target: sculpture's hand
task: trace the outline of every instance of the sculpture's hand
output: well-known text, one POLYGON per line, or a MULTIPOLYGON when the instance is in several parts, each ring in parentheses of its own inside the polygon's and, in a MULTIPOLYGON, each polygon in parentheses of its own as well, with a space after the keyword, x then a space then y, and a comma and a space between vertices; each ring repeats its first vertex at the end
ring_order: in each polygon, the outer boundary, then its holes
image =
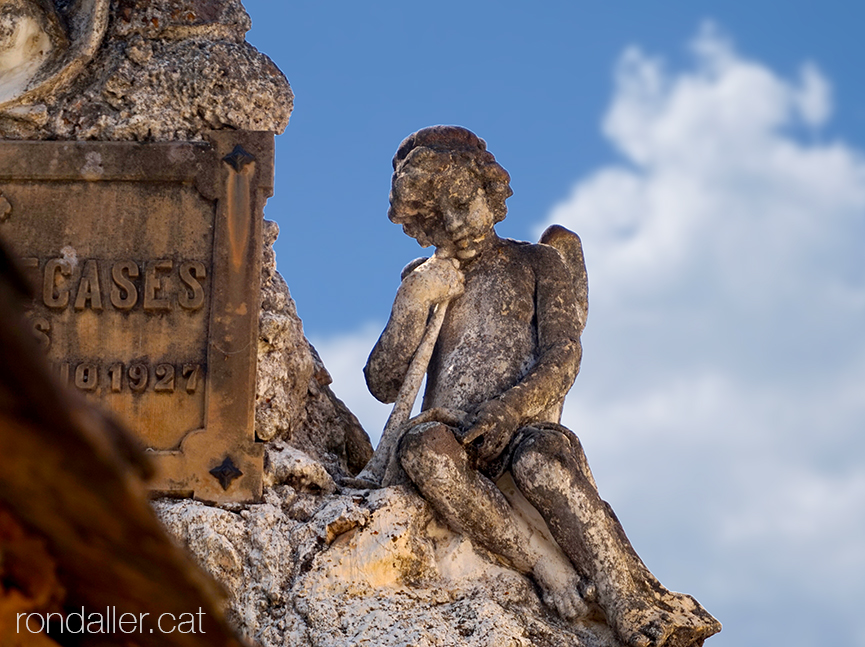
POLYGON ((462 294, 464 289, 464 275, 459 269, 459 261, 452 258, 447 258, 437 253, 408 274, 403 281, 400 287, 401 298, 408 299, 416 303, 424 303, 430 305, 448 301, 462 294))
POLYGON ((483 463, 493 459, 503 451, 519 427, 520 417, 516 411, 500 400, 490 400, 481 405, 476 412, 472 424, 460 441, 465 445, 474 444, 478 462, 483 463))
POLYGON ((443 407, 436 407, 436 408, 425 410, 405 423, 409 428, 427 422, 440 422, 452 428, 459 429, 464 427, 468 416, 467 412, 443 407))

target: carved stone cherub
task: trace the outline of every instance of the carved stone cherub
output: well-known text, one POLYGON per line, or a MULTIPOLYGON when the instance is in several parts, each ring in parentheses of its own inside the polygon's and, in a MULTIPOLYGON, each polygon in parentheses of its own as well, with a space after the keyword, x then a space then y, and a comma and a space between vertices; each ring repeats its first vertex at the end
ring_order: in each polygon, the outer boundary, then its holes
POLYGON ((666 590, 640 561, 610 507, 601 499, 577 437, 559 423, 564 398, 577 376, 581 357, 580 335, 585 321, 585 274, 578 237, 562 228, 550 228, 539 245, 498 238, 493 225, 506 216, 505 200, 510 196, 509 175, 486 149, 485 142, 463 127, 437 126, 421 130, 403 141, 395 157, 389 218, 423 246, 436 246, 436 254, 406 266, 389 321, 363 369, 371 392, 382 402, 394 402, 435 304, 448 304, 428 370, 422 415, 409 423, 395 455, 411 481, 448 524, 533 577, 544 593, 544 599, 568 620, 584 617, 596 601, 621 641, 632 647, 690 647, 720 630, 720 624, 691 597, 666 590), (507 470, 527 500, 539 511, 568 560, 554 561, 535 549, 495 481, 507 470))

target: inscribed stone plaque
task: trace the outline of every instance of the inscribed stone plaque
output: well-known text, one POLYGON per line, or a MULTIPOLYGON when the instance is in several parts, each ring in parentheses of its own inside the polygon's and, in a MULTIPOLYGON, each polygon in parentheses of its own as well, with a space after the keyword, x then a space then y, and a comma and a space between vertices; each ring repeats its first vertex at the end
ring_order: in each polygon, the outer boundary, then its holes
POLYGON ((273 138, 272 133, 223 131, 208 133, 204 142, 139 143, 115 142, 0 142, 0 234, 10 245, 37 288, 37 296, 28 313, 30 324, 62 381, 110 409, 141 438, 155 460, 158 474, 151 487, 159 492, 193 496, 210 501, 249 501, 261 495, 263 450, 254 437, 254 403, 261 264, 261 223, 264 204, 273 187, 273 138))

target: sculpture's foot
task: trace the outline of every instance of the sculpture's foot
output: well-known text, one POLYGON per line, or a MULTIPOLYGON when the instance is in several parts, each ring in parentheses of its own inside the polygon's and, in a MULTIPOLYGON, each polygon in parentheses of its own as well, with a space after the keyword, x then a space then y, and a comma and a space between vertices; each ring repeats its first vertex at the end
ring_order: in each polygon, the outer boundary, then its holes
POLYGON ((720 631, 721 625, 690 596, 653 587, 646 596, 635 596, 623 599, 616 603, 611 624, 624 643, 630 647, 700 647, 706 638, 720 631))
POLYGON ((582 579, 569 562, 562 563, 558 560, 548 559, 541 559, 532 570, 532 574, 542 591, 543 601, 550 607, 556 610, 562 618, 571 621, 579 620, 588 614, 588 603, 593 600, 594 585, 585 585, 582 579))

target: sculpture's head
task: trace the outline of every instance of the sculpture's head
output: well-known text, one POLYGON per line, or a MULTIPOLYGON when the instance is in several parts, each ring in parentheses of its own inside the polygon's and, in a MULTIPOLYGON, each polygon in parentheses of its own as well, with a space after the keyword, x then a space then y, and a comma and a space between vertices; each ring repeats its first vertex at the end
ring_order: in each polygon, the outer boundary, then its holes
POLYGON ((505 200, 512 194, 509 175, 486 149, 485 142, 466 129, 455 126, 433 126, 414 133, 402 142, 393 160, 394 169, 388 216, 390 220, 403 226, 405 233, 414 238, 424 247, 434 245, 448 255, 467 260, 474 257, 480 247, 493 233, 494 224, 504 219, 507 211, 505 200))
POLYGON ((0 102, 16 96, 30 86, 31 82, 39 76, 45 65, 68 46, 68 40, 53 2, 49 0, 0 0, 0 102))

